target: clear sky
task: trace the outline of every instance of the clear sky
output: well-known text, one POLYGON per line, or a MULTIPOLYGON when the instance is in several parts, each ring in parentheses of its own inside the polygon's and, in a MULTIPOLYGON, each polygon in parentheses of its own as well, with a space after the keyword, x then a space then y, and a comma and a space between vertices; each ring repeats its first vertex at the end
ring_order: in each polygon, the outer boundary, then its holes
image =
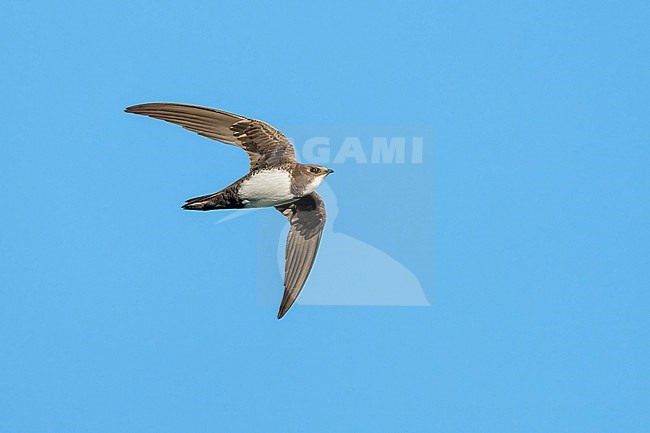
MULTIPOLYGON (((650 88, 650 7, 647 1, 497 2, 275 2, 3 2, 0 14, 0 90, 0 433, 75 432, 650 432, 649 306, 650 270, 650 88), (283 219, 272 210, 215 224, 224 214, 181 211, 184 199, 218 190, 246 172, 246 157, 239 151, 155 120, 124 114, 124 106, 151 101, 174 101, 212 106, 268 121, 288 134, 368 128, 433 131, 421 164, 378 164, 338 161, 328 185, 336 196, 337 222, 329 236, 355 253, 338 261, 324 253, 322 261, 364 279, 375 262, 364 262, 368 245, 390 256, 415 274, 431 307, 295 305, 282 321, 276 319, 279 277, 261 291, 276 259, 283 219)), ((313 290, 329 278, 317 260, 313 290)), ((337 291, 349 279, 332 272, 337 291)))

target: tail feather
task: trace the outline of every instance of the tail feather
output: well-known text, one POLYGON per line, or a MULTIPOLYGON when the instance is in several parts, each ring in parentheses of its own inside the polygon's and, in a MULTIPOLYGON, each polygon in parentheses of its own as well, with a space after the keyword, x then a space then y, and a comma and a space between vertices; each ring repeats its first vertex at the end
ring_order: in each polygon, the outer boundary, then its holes
POLYGON ((220 193, 212 193, 210 194, 205 195, 197 197, 196 197, 186 200, 186 203, 194 203, 212 198, 218 194, 220 193))
POLYGON ((216 193, 215 193, 188 199, 182 208, 188 210, 196 210, 203 211, 221 209, 239 209, 244 207, 243 204, 235 193, 229 189, 225 189, 216 193))
POLYGON ((220 193, 214 193, 206 195, 189 199, 185 203, 181 208, 188 210, 208 210, 214 209, 218 208, 210 205, 218 195, 220 193))
POLYGON ((199 210, 203 211, 206 210, 219 209, 219 207, 215 207, 211 205, 209 201, 200 201, 192 203, 187 203, 182 206, 183 209, 188 210, 199 210))

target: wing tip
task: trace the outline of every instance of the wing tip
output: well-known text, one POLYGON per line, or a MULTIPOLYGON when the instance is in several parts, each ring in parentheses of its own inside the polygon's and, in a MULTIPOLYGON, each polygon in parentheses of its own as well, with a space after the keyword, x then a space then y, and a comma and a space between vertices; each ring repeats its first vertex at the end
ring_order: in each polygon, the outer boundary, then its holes
POLYGON ((282 304, 278 312, 277 317, 278 320, 283 318, 284 316, 288 311, 290 306, 288 308, 286 305, 282 304))
POLYGON ((129 113, 137 113, 137 108, 141 105, 135 105, 127 107, 124 110, 124 112, 129 113))
POLYGON ((286 302, 283 298, 283 301, 280 306, 277 316, 277 320, 282 319, 289 310, 293 304, 293 302, 286 302))
POLYGON ((157 104, 155 103, 144 103, 142 104, 138 104, 127 107, 123 110, 127 113, 141 114, 148 107, 146 106, 151 106, 157 104))

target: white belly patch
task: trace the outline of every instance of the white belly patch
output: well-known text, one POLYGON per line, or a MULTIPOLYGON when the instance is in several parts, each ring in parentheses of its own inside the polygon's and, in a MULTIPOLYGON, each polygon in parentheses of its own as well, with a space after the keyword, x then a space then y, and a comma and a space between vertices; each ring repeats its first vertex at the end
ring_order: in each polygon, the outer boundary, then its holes
POLYGON ((270 169, 258 172, 241 184, 239 191, 239 196, 246 207, 266 207, 273 206, 289 202, 295 199, 290 190, 291 181, 288 171, 277 169, 270 169))

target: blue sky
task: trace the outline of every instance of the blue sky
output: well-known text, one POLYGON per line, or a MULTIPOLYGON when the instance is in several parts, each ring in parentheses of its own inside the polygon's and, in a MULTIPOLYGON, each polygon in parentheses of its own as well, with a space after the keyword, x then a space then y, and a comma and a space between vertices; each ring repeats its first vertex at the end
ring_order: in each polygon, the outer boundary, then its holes
MULTIPOLYGON (((383 4, 339 2, 281 4, 194 2, 180 4, 131 1, 95 3, 4 2, 0 16, 2 119, 0 142, 0 432, 328 432, 332 431, 415 432, 645 432, 650 430, 648 349, 650 266, 649 78, 650 8, 647 2, 424 2, 383 4), (147 101, 175 101, 212 106, 268 121, 291 136, 291 127, 422 127, 435 131, 434 158, 417 167, 340 163, 329 183, 339 203, 336 230, 380 248, 414 268, 432 305, 428 307, 295 306, 281 322, 275 319, 277 304, 260 302, 255 271, 274 263, 276 251, 258 251, 260 222, 255 215, 215 224, 220 215, 182 212, 182 200, 219 189, 246 172, 246 159, 240 152, 157 121, 124 114, 123 107, 147 101)), ((279 234, 283 223, 269 212, 269 227, 279 234)))

